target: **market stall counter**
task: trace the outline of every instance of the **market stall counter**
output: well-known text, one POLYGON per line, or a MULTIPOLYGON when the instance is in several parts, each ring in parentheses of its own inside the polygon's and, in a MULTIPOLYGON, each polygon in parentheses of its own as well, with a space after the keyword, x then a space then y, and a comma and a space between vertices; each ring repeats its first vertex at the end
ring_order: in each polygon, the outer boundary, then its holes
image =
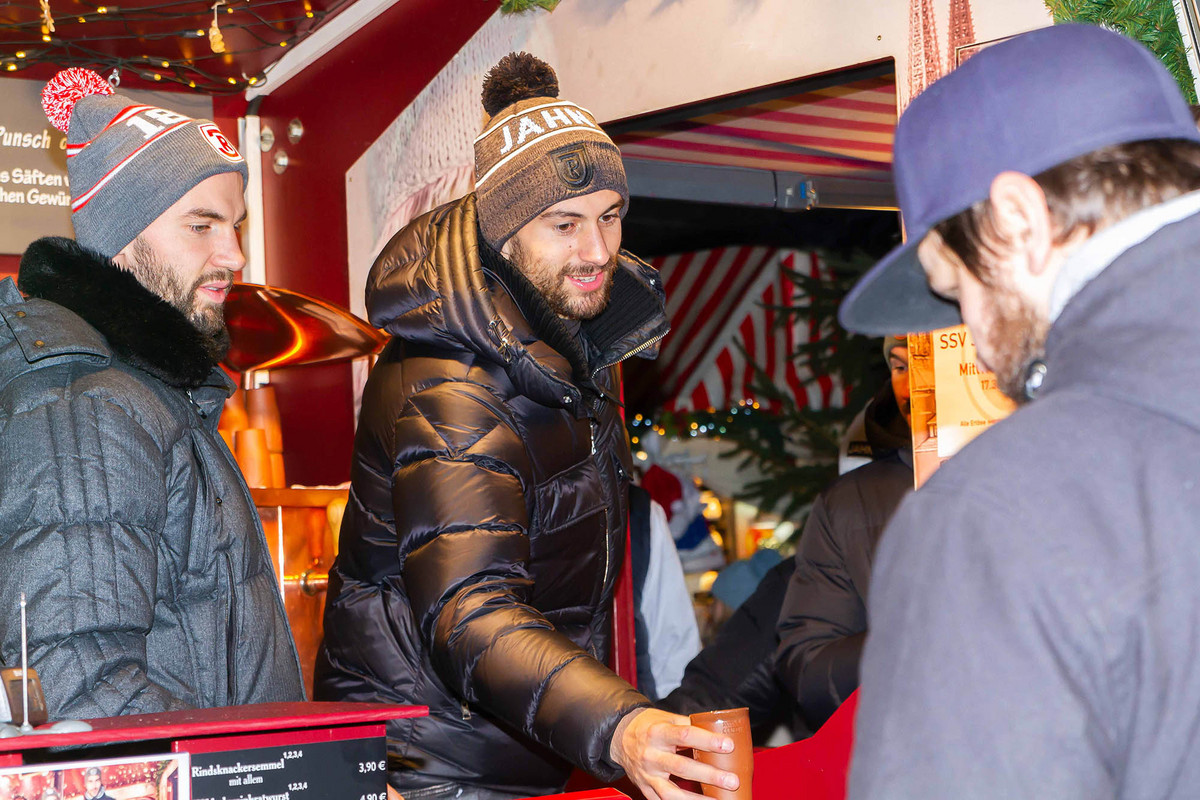
POLYGON ((334 702, 265 703, 261 704, 87 720, 92 730, 64 732, 62 722, 26 735, 0 739, 0 799, 30 798, 113 797, 142 800, 383 800, 387 797, 385 721, 427 715, 426 707, 334 702))

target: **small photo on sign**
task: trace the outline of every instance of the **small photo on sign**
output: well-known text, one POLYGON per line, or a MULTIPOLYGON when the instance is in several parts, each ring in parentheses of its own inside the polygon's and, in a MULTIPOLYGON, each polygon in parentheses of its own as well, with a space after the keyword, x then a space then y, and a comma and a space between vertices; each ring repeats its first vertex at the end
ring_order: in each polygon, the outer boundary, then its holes
POLYGON ((40 764, 0 769, 0 800, 190 800, 189 757, 186 753, 131 758, 75 761, 67 763, 40 764))

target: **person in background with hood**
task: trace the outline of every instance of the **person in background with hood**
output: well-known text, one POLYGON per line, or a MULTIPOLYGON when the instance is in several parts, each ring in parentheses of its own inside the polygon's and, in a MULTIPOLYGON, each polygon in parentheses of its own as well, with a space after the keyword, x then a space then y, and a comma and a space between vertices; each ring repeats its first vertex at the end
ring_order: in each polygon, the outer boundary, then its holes
POLYGON ((817 729, 859 685, 859 663, 867 631, 867 597, 874 551, 886 525, 914 481, 911 444, 907 337, 891 335, 884 338, 883 348, 891 378, 869 404, 865 416, 865 427, 874 460, 839 477, 817 496, 797 546, 795 564, 778 619, 779 644, 776 661, 777 677, 799 705, 800 714, 810 729, 817 729))
POLYGON ((794 557, 780 562, 775 551, 762 550, 725 568, 712 586, 713 597, 733 611, 711 644, 687 665, 681 685, 658 704, 680 714, 720 707, 748 707, 756 743, 763 743, 780 723, 789 727, 794 738, 803 738, 816 730, 857 686, 858 659, 866 627, 865 598, 873 549, 890 515, 913 483, 909 425, 908 343, 905 336, 887 336, 882 346, 891 377, 867 406, 865 430, 876 460, 838 477, 816 499, 794 557))

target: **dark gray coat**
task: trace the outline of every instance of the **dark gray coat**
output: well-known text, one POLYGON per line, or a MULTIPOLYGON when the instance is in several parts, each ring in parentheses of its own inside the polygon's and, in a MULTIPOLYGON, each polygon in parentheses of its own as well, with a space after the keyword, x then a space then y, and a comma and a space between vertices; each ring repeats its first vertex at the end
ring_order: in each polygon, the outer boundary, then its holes
POLYGON ((143 288, 131 275, 66 239, 44 239, 32 244, 21 261, 20 284, 31 299, 24 300, 9 280, 0 288, 0 429, 0 652, 7 667, 20 664, 18 593, 28 595, 30 662, 39 672, 52 718, 86 718, 303 698, 298 661, 277 588, 259 519, 238 469, 215 427, 232 382, 215 366, 195 328, 180 313, 143 288))
POLYGON ((870 594, 870 635, 866 644, 850 791, 852 798, 1156 798, 1193 798, 1200 787, 1200 421, 1200 216, 1166 227, 1119 257, 1069 301, 1046 341, 1046 380, 1036 399, 971 442, 902 504, 879 545, 870 594))
POLYGON ((573 337, 532 286, 497 254, 479 248, 473 194, 414 221, 385 247, 370 275, 367 302, 371 321, 394 335, 367 382, 356 440, 351 492, 327 599, 324 644, 316 666, 318 698, 402 702, 429 705, 429 718, 397 721, 389 725, 389 748, 399 768, 392 776, 401 791, 448 781, 493 787, 521 797, 556 790, 566 780, 571 763, 608 778, 620 774, 605 760, 610 737, 621 716, 648 701, 607 669, 613 588, 624 556, 630 455, 616 400, 618 378, 613 365, 636 352, 652 354, 667 328, 656 271, 633 258, 623 257, 608 310, 584 325, 581 340, 573 337))

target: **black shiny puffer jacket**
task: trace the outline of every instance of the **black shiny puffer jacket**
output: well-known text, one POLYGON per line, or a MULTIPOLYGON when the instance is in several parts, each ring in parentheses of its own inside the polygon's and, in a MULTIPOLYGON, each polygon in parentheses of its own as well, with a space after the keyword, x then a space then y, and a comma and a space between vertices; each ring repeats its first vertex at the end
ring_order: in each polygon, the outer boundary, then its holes
POLYGON ((619 391, 616 364, 634 354, 653 356, 668 328, 657 272, 623 253, 608 309, 573 336, 526 279, 478 239, 473 194, 416 219, 385 246, 368 279, 367 304, 371 322, 393 334, 365 388, 355 447, 351 493, 327 597, 324 644, 317 664, 317 698, 429 705, 430 717, 390 723, 391 782, 402 791, 450 781, 492 787, 520 797, 559 790, 573 764, 609 780, 621 773, 605 759, 611 734, 622 715, 649 702, 606 668, 613 588, 624 553, 630 456, 615 394, 619 391))

